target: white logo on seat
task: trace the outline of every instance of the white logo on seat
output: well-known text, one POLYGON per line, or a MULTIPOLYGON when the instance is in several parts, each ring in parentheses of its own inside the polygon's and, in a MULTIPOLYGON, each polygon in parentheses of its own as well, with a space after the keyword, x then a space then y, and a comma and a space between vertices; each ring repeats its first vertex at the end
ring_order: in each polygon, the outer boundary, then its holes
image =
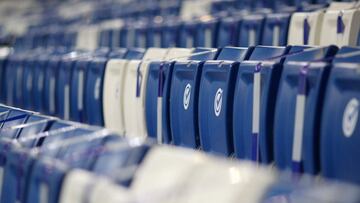
POLYGON ((219 116, 221 112, 222 104, 222 98, 223 90, 220 88, 219 88, 216 93, 215 95, 214 102, 214 111, 216 116, 219 116))
POLYGON ((346 137, 351 137, 354 132, 355 131, 358 119, 359 109, 359 102, 356 98, 352 98, 348 103, 345 108, 345 110, 343 114, 342 126, 344 135, 346 137))
POLYGON ((187 84, 184 91, 183 100, 183 105, 185 110, 187 110, 189 106, 191 93, 191 85, 189 84, 187 84))

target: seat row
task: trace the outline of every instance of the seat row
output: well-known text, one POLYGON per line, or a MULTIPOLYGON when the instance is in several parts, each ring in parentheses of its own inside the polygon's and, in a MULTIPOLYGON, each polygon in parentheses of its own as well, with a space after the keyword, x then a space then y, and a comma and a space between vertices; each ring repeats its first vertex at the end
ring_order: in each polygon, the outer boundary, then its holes
POLYGON ((207 151, 215 154, 235 157, 269 164, 273 162, 280 168, 313 174, 321 173, 327 177, 337 178, 359 183, 360 178, 357 172, 360 166, 347 157, 358 152, 359 135, 358 112, 360 91, 356 84, 359 79, 359 47, 344 47, 339 50, 336 46, 317 47, 301 46, 275 47, 256 46, 247 48, 227 47, 220 49, 199 48, 195 49, 173 48, 166 49, 150 48, 145 51, 141 49, 121 49, 111 52, 100 50, 91 53, 73 52, 61 55, 57 53, 48 55, 43 53, 27 58, 14 54, 4 59, 1 71, 3 77, 1 86, 5 96, 2 101, 8 104, 26 108, 67 119, 106 127, 128 137, 152 137, 160 143, 167 143, 207 151))
POLYGON ((269 45, 277 46, 294 45, 327 45, 334 44, 339 46, 350 45, 354 46, 359 44, 359 30, 360 12, 358 3, 354 2, 347 3, 341 2, 331 3, 328 8, 313 11, 272 13, 264 12, 250 13, 246 11, 237 12, 229 14, 205 15, 195 19, 183 20, 174 17, 162 18, 131 20, 116 19, 102 22, 97 24, 85 25, 73 25, 64 30, 63 26, 50 26, 33 29, 17 39, 16 48, 29 48, 58 46, 75 47, 81 49, 95 49, 99 47, 167 47, 209 47, 238 46, 269 45))
POLYGON ((279 174, 270 168, 260 167, 250 163, 225 160, 198 152, 180 148, 157 145, 150 140, 135 138, 125 138, 102 128, 61 120, 57 118, 41 115, 37 113, 7 106, 0 105, 0 166, 1 176, 0 181, 1 191, 0 196, 1 202, 7 203, 24 202, 34 203, 41 202, 61 203, 102 202, 174 202, 251 202, 256 203, 277 202, 281 199, 289 199, 299 202, 328 202, 329 198, 333 201, 338 202, 345 201, 349 203, 357 203, 360 199, 360 188, 356 186, 327 180, 315 181, 313 177, 295 177, 290 174, 279 174))

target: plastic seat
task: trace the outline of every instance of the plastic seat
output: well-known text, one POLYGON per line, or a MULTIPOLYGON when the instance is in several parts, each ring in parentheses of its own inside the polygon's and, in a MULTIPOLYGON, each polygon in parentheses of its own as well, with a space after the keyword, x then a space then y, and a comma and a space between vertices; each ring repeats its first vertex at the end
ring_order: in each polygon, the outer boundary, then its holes
POLYGON ((206 47, 210 48, 213 47, 217 47, 217 37, 219 20, 213 17, 209 16, 207 18, 203 18, 199 20, 196 32, 196 36, 195 47, 206 47))
POLYGON ((243 17, 241 25, 239 29, 239 37, 238 46, 242 46, 244 47, 258 45, 262 42, 262 39, 264 27, 265 18, 264 15, 258 14, 256 15, 251 15, 245 16, 243 17))
POLYGON ((179 26, 178 35, 179 40, 177 45, 180 47, 189 48, 195 47, 196 45, 196 32, 197 26, 196 22, 190 21, 186 21, 181 25, 179 26))
POLYGON ((81 50, 95 50, 98 46, 98 40, 100 31, 100 27, 96 25, 87 25, 80 28, 76 39, 76 49, 81 50))
POLYGON ((24 198, 24 202, 40 202, 45 201, 50 203, 54 203, 58 202, 61 190, 62 182, 66 174, 69 170, 69 166, 58 160, 45 157, 39 160, 35 161, 31 171, 29 173, 29 179, 26 183, 26 188, 24 198))
POLYGON ((107 59, 103 57, 95 57, 90 61, 88 70, 86 73, 86 79, 84 97, 86 102, 85 109, 85 122, 92 125, 104 126, 103 113, 102 107, 103 107, 102 100, 103 102, 103 89, 104 77, 107 59))
POLYGON ((125 75, 129 60, 138 60, 142 58, 144 53, 144 49, 129 49, 129 50, 124 59, 110 59, 107 64, 106 70, 105 71, 103 91, 103 110, 105 127, 110 129, 122 135, 125 133, 124 121, 123 106, 124 91, 125 75))
POLYGON ((290 22, 288 36, 288 45, 319 45, 320 41, 321 31, 324 14, 324 12, 322 11, 316 11, 312 12, 297 12, 293 13, 290 22))
POLYGON ((287 45, 287 41, 289 25, 291 15, 286 13, 280 14, 282 13, 278 13, 274 14, 269 14, 266 16, 261 45, 266 45, 279 46, 283 46, 287 45))
POLYGON ((334 44, 340 46, 350 45, 355 46, 357 43, 357 39, 359 34, 360 26, 359 22, 360 20, 360 10, 356 9, 349 10, 331 10, 326 12, 323 19, 322 30, 320 40, 320 45, 330 45, 334 44))
POLYGON ((134 45, 135 47, 144 48, 150 47, 149 41, 148 38, 148 33, 147 35, 148 29, 147 24, 146 24, 142 22, 135 22, 134 35, 134 45))
MULTIPOLYGON (((145 103, 145 114, 147 133, 149 137, 157 139, 158 138, 159 142, 170 143, 171 139, 170 127, 169 118, 169 96, 172 73, 173 66, 175 62, 187 59, 189 54, 184 52, 188 52, 191 50, 183 49, 183 56, 174 60, 166 61, 153 61, 149 66, 149 71, 146 88, 145 103), (162 80, 159 87, 159 82, 160 71, 162 72, 161 74, 162 80), (161 130, 161 133, 157 130, 161 130)), ((191 58, 196 56, 198 60, 208 57, 209 59, 213 59, 217 51, 213 49, 197 48, 192 51, 192 54, 198 54, 198 55, 189 57, 191 58), (199 54, 199 52, 203 52, 203 54, 199 54)), ((174 49, 175 51, 178 49, 174 49)))
POLYGON ((21 84, 21 88, 16 89, 20 89, 22 93, 21 92, 21 97, 18 99, 21 99, 22 106, 21 107, 25 109, 32 110, 33 108, 32 97, 33 99, 33 81, 35 77, 34 71, 34 67, 38 66, 37 63, 37 59, 38 57, 36 53, 32 54, 29 54, 26 58, 23 66, 23 74, 21 80, 22 80, 21 84))
POLYGON ((233 152, 232 129, 231 122, 232 124, 232 114, 233 96, 236 79, 236 75, 238 70, 239 62, 248 59, 252 49, 240 48, 237 57, 232 57, 232 61, 224 60, 222 59, 227 59, 227 56, 221 53, 217 56, 217 61, 209 61, 205 62, 201 75, 200 83, 198 112, 199 126, 199 131, 201 148, 205 151, 220 155, 230 156, 233 152))
POLYGON ((68 202, 79 203, 86 201, 93 203, 104 201, 109 203, 116 202, 128 202, 132 200, 131 195, 129 195, 127 188, 123 187, 104 177, 100 177, 89 172, 84 170, 75 169, 68 172, 63 182, 61 190, 61 194, 59 200, 60 203, 64 203, 68 202), (90 194, 88 191, 89 188, 92 192, 90 194))
POLYGON ((169 21, 165 21, 163 27, 160 28, 162 28, 162 32, 161 47, 164 48, 180 46, 178 42, 179 40, 178 34, 179 36, 180 23, 175 20, 171 19, 169 21))
POLYGON ((110 20, 106 21, 101 24, 101 30, 99 34, 99 46, 102 47, 109 47, 111 48, 118 47, 119 43, 119 37, 118 39, 120 29, 124 26, 124 22, 123 21, 119 19, 114 19, 116 20, 110 20))
MULTIPOLYGON (((208 60, 214 60, 215 55, 210 56, 205 54, 206 55, 193 56, 188 59, 190 60, 183 61, 179 61, 175 63, 171 81, 169 99, 169 110, 168 108, 169 115, 168 122, 170 125, 171 133, 169 133, 172 139, 173 144, 185 147, 194 148, 198 148, 200 145, 198 123, 198 108, 199 90, 201 73, 203 68, 203 64, 208 60)), ((230 52, 240 52, 236 54, 242 53, 241 49, 226 47, 221 50, 220 55, 223 55, 222 52, 228 52, 230 55, 235 56, 230 52)), ((211 52, 215 52, 215 49, 210 50, 195 50, 199 52, 192 52, 195 54, 208 51, 211 52)))
POLYGON ((149 48, 145 53, 142 61, 138 60, 131 60, 128 65, 125 74, 124 90, 123 105, 123 110, 125 129, 125 134, 128 136, 146 136, 146 132, 144 120, 144 107, 145 91, 148 74, 148 66, 152 60, 161 60, 165 58, 168 51, 167 49, 155 48, 149 48))
POLYGON ((343 58, 338 58, 338 56, 348 53, 355 52, 359 52, 359 48, 351 47, 343 47, 335 57, 333 64, 333 68, 330 74, 327 88, 324 96, 323 113, 321 119, 321 130, 320 155, 322 174, 326 177, 359 184, 360 180, 359 172, 360 166, 352 157, 360 151, 358 146, 360 141, 359 109, 360 92, 359 85, 359 55, 343 58))
POLYGON ((257 46, 253 51, 248 61, 245 61, 240 64, 235 87, 233 110, 233 137, 235 154, 237 158, 263 162, 264 163, 271 163, 272 159, 272 127, 276 97, 278 85, 281 76, 283 57, 289 52, 293 54, 294 50, 284 47, 275 47, 257 46), (256 150, 255 146, 259 146, 259 154, 256 150), (260 85, 255 81, 260 79, 260 85), (259 109, 258 116, 256 109, 259 109))
POLYGON ((45 109, 44 110, 45 89, 44 85, 47 78, 45 78, 46 67, 48 66, 51 54, 44 54, 46 55, 41 55, 39 56, 37 61, 37 65, 33 67, 33 69, 34 77, 32 83, 32 97, 31 95, 32 103, 32 109, 37 112, 41 112, 44 113, 45 109))
POLYGON ((239 27, 242 21, 242 16, 234 16, 230 17, 226 17, 220 20, 218 31, 217 45, 218 47, 231 46, 236 46, 238 41, 239 31, 239 27))
POLYGON ((85 105, 87 104, 84 99, 87 72, 89 68, 90 61, 92 60, 92 56, 89 54, 84 56, 77 58, 75 62, 74 61, 73 69, 71 70, 70 93, 70 108, 70 115, 69 119, 75 121, 81 122, 85 122, 86 118, 85 117, 85 105))
POLYGON ((293 56, 288 57, 283 70, 280 81, 275 108, 274 127, 274 156, 275 164, 281 169, 292 169, 295 173, 303 172, 312 174, 316 174, 319 170, 319 139, 322 110, 323 98, 326 86, 329 72, 331 67, 327 62, 318 62, 308 63, 315 60, 319 61, 333 56, 337 51, 337 47, 331 46, 329 47, 312 49, 293 56))
POLYGON ((56 98, 57 92, 57 88, 59 87, 56 87, 57 77, 59 75, 59 71, 61 63, 61 55, 54 54, 54 55, 49 57, 49 61, 47 65, 45 67, 44 74, 43 95, 44 93, 43 104, 43 109, 42 113, 49 115, 56 115, 57 105, 61 105, 56 103, 59 102, 56 98))
MULTIPOLYGON (((63 58, 57 69, 58 69, 57 75, 54 76, 57 78, 50 78, 50 85, 49 95, 50 103, 51 105, 55 105, 56 113, 57 116, 66 120, 70 120, 70 85, 72 77, 72 73, 76 60, 78 56, 73 56, 69 54, 69 55, 63 57, 63 58), (55 82, 55 94, 51 92, 53 90, 52 85, 53 87, 55 82), (52 96, 55 96, 56 102, 52 101, 52 96)), ((53 110, 54 106, 50 106, 50 110, 53 110)))

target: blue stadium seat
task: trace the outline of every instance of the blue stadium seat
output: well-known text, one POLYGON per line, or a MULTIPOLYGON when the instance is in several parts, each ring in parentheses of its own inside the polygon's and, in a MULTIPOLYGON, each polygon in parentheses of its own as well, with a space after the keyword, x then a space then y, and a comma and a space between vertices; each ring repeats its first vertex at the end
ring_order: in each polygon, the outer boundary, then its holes
POLYGON ((213 17, 208 16, 207 18, 200 19, 198 22, 196 27, 197 27, 194 47, 209 47, 209 48, 213 47, 217 47, 217 37, 219 20, 213 17))
MULTIPOLYGON (((283 58, 289 51, 289 49, 284 47, 273 47, 257 46, 253 51, 248 61, 245 61, 240 64, 234 93, 233 120, 233 137, 235 154, 237 158, 246 159, 268 163, 272 162, 272 131, 273 113, 275 108, 275 104, 278 85, 281 75, 283 58), (255 84, 255 77, 260 78, 260 84, 255 84), (256 115, 255 108, 260 108, 260 114, 256 115), (260 153, 256 152, 258 145, 260 153), (255 96, 260 98, 254 99, 255 96), (256 85, 260 85, 258 88, 256 85)), ((294 51, 290 49, 291 54, 294 51)))
POLYGON ((252 46, 261 44, 262 40, 265 19, 264 15, 260 14, 256 14, 252 15, 248 15, 243 17, 241 25, 239 29, 239 36, 238 40, 239 40, 237 45, 240 46, 252 46))
POLYGON ((320 124, 322 112, 321 108, 324 101, 323 99, 327 81, 330 70, 330 65, 325 62, 337 52, 337 47, 331 46, 330 47, 311 49, 306 50, 300 54, 287 57, 281 78, 276 103, 274 125, 274 156, 275 164, 281 169, 291 169, 295 172, 304 172, 312 174, 316 174, 319 170, 319 144, 320 124), (319 61, 323 60, 323 62, 308 63, 315 60, 319 61))
MULTIPOLYGON (((162 141, 165 143, 170 143, 172 139, 171 134, 169 116, 170 116, 169 103, 171 83, 172 74, 174 63, 174 61, 165 61, 161 62, 151 62, 149 69, 149 74, 147 82, 147 86, 145 100, 145 114, 148 136, 153 138, 157 138, 158 132, 157 128, 158 126, 158 97, 162 92, 162 105, 161 109, 162 117, 162 133, 162 141), (162 87, 159 86, 159 78, 160 74, 162 77, 162 87), (159 88, 162 88, 160 92, 159 93, 159 88), (161 73, 158 72, 161 71, 161 73)), ((192 53, 200 55, 192 56, 191 55, 190 60, 214 59, 216 53, 215 49, 196 48, 192 53), (200 52, 204 53, 202 54, 199 54, 200 52), (210 52, 208 51, 213 50, 210 52)))
POLYGON ((91 57, 90 53, 85 55, 78 58, 77 59, 72 70, 71 76, 70 87, 70 119, 74 121, 83 122, 85 122, 85 105, 88 103, 84 101, 85 88, 87 71, 88 71, 90 61, 92 57, 91 57))
POLYGON ((222 155, 229 156, 233 153, 232 128, 232 114, 233 96, 236 79, 236 75, 238 70, 239 62, 248 59, 251 53, 252 47, 248 50, 245 48, 238 48, 239 53, 237 58, 232 57, 232 61, 222 61, 223 59, 227 59, 227 56, 221 53, 217 56, 217 61, 208 61, 204 64, 200 81, 199 101, 198 112, 199 126, 200 144, 202 149, 209 152, 222 155))
POLYGON ((291 14, 287 13, 275 13, 273 14, 269 14, 267 15, 265 20, 263 33, 262 40, 261 44, 264 45, 281 46, 285 46, 287 45, 287 41, 288 31, 291 14))
POLYGON ((147 33, 147 46, 150 47, 162 47, 162 40, 163 26, 162 21, 153 20, 155 21, 151 22, 147 29, 148 29, 146 35, 147 33))
POLYGON ((179 47, 190 48, 195 47, 197 42, 195 41, 197 40, 196 35, 197 23, 192 21, 186 21, 181 25, 179 27, 178 33, 178 37, 179 37, 177 46, 179 47))
MULTIPOLYGON (((53 99, 52 97, 56 96, 55 97, 56 102, 50 101, 50 105, 53 102, 52 106, 53 105, 55 104, 56 114, 59 117, 63 119, 68 120, 70 119, 70 88, 72 76, 72 71, 74 67, 76 60, 77 59, 69 54, 68 56, 65 55, 61 61, 61 62, 57 68, 57 74, 54 79, 56 81, 51 81, 54 78, 50 78, 50 84, 51 85, 54 85, 52 83, 56 83, 55 88, 56 86, 55 94, 49 95, 49 100, 53 99)), ((54 106, 50 107, 51 110, 54 106)), ((51 86, 49 87, 52 88, 51 86)), ((51 94, 51 89, 50 92, 51 94)))
POLYGON ((39 160, 35 162, 29 175, 29 180, 25 184, 26 189, 24 192, 24 202, 36 202, 41 203, 39 202, 45 201, 50 203, 54 203, 58 202, 61 190, 62 182, 66 174, 69 170, 69 166, 59 160, 53 159, 48 157, 44 157, 39 160))
POLYGON ((45 94, 44 95, 45 86, 44 88, 45 81, 50 78, 45 78, 45 69, 48 65, 49 59, 51 55, 49 52, 49 54, 45 54, 40 56, 39 57, 36 64, 38 64, 33 67, 33 72, 32 91, 32 97, 31 95, 32 103, 32 109, 37 112, 44 112, 44 104, 45 94))
POLYGON ((43 102, 43 109, 42 113, 49 115, 56 115, 56 106, 57 101, 56 97, 57 93, 56 94, 57 89, 56 85, 57 79, 58 74, 59 76, 59 68, 61 64, 61 59, 62 55, 60 54, 55 54, 51 56, 49 56, 49 60, 47 64, 44 68, 44 74, 43 95, 44 93, 43 102))
POLYGON ((30 110, 33 110, 33 105, 32 100, 34 96, 33 93, 33 82, 35 78, 35 74, 34 70, 38 65, 37 58, 38 60, 38 53, 34 53, 30 54, 26 57, 24 66, 23 71, 23 75, 21 85, 21 90, 22 94, 21 98, 22 102, 22 108, 30 110))
POLYGON ((104 124, 102 107, 103 97, 103 83, 104 76, 107 60, 105 57, 95 57, 90 61, 88 70, 85 77, 86 78, 85 89, 85 97, 84 101, 86 101, 85 110, 85 114, 86 122, 93 125, 103 126, 104 124))
POLYGON ((180 23, 173 19, 172 19, 165 21, 163 27, 161 27, 162 31, 161 46, 163 48, 180 46, 180 44, 178 42, 179 35, 178 32, 180 27, 179 25, 180 23))
POLYGON ((193 52, 194 54, 208 51, 211 52, 207 54, 190 57, 188 61, 178 61, 174 64, 172 77, 170 86, 169 103, 169 109, 168 107, 169 117, 167 123, 169 123, 171 131, 170 135, 172 138, 172 143, 176 145, 192 148, 198 148, 200 145, 198 123, 198 102, 200 79, 203 64, 207 60, 214 60, 215 55, 210 53, 215 53, 217 49, 198 49, 193 52))
POLYGON ((128 176, 124 178, 119 178, 119 172, 124 169, 136 166, 141 163, 146 154, 150 150, 150 145, 146 144, 143 144, 135 146, 130 145, 126 146, 122 143, 129 141, 122 141, 117 145, 113 143, 109 143, 109 144, 105 146, 105 150, 97 155, 94 159, 95 160, 93 166, 91 167, 91 171, 99 175, 104 175, 111 178, 120 184, 127 186, 131 183, 131 179, 134 174, 128 176))
POLYGON ((148 28, 146 23, 142 22, 138 22, 135 24, 134 33, 134 45, 135 47, 144 48, 150 47, 150 44, 148 42, 148 28))
POLYGON ((10 56, 10 61, 6 69, 5 76, 6 90, 7 88, 6 95, 6 103, 9 105, 14 105, 21 108, 22 104, 21 99, 22 95, 21 86, 22 82, 23 68, 22 69, 24 58, 24 54, 16 54, 12 56, 10 56))
POLYGON ((222 18, 219 24, 218 32, 217 45, 218 47, 231 46, 236 46, 238 41, 238 37, 239 35, 238 30, 241 23, 242 18, 241 14, 240 16, 233 16, 222 18))
POLYGON ((360 174, 359 176, 360 164, 354 160, 354 155, 359 154, 359 146, 360 140, 358 135, 360 135, 359 108, 360 93, 359 66, 360 60, 359 53, 360 49, 357 47, 342 47, 333 61, 333 68, 330 74, 328 84, 324 98, 323 111, 321 125, 321 140, 320 144, 321 156, 321 164, 322 174, 326 177, 359 184, 360 182, 360 174), (357 51, 357 55, 340 58, 338 56, 357 51))

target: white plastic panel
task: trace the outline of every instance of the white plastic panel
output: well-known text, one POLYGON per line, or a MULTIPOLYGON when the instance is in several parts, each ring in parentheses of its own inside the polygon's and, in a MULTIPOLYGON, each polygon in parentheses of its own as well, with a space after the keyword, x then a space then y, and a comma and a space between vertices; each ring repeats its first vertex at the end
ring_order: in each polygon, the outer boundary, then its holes
POLYGON ((165 57, 168 50, 159 48, 149 48, 146 52, 144 56, 142 61, 138 60, 131 60, 128 64, 125 75, 124 93, 123 102, 124 100, 123 112, 125 120, 125 136, 146 136, 146 130, 144 120, 144 99, 147 75, 148 73, 148 66, 152 60, 161 60, 165 57), (139 93, 137 96, 137 92, 139 93))
POLYGON ((99 26, 95 25, 91 25, 93 26, 86 26, 79 28, 77 37, 76 46, 77 49, 88 50, 94 50, 98 47, 99 31, 100 31, 99 26))
POLYGON ((243 162, 242 164, 221 160, 216 158, 206 163, 192 172, 185 187, 176 202, 180 203, 183 202, 199 202, 216 203, 220 202, 235 203, 239 202, 254 203, 260 202, 264 194, 268 188, 276 179, 276 174, 271 171, 264 168, 258 168, 255 164, 243 162))
POLYGON ((322 24, 324 13, 323 11, 318 11, 316 12, 297 12, 292 15, 289 28, 288 37, 288 44, 291 45, 304 45, 304 22, 307 17, 308 21, 310 28, 308 40, 308 45, 319 45, 320 41, 321 32, 322 24))
POLYGON ((223 160, 216 157, 206 156, 200 152, 179 148, 173 148, 166 146, 160 146, 152 149, 146 157, 134 178, 131 188, 134 197, 136 198, 137 202, 162 203, 204 202, 211 203, 225 202, 234 203, 241 202, 254 203, 259 202, 268 188, 277 179, 277 174, 268 168, 262 168, 250 162, 242 162, 241 164, 227 160, 223 160))
POLYGON ((119 185, 110 181, 110 180, 103 178, 98 178, 95 180, 97 184, 94 184, 90 195, 89 202, 90 203, 98 203, 102 202, 111 203, 134 203, 133 198, 130 191, 126 188, 122 187, 119 185))
POLYGON ((125 74, 129 61, 121 59, 111 59, 107 64, 105 72, 103 90, 103 107, 104 119, 105 127, 118 133, 121 135, 125 135, 125 129, 123 109, 124 105, 123 104, 124 92, 125 74))
POLYGON ((88 186, 92 181, 92 176, 88 173, 82 170, 78 169, 74 169, 66 175, 65 179, 62 185, 61 192, 59 198, 59 202, 62 203, 82 203, 86 192, 88 192, 88 186))
POLYGON ((350 45, 351 46, 356 46, 360 27, 360 11, 354 9, 350 10, 337 11, 335 10, 331 11, 328 11, 325 13, 322 27, 322 31, 320 39, 320 45, 329 45, 334 44, 340 46, 350 45), (344 29, 342 33, 337 33, 337 29, 338 19, 339 16, 341 16, 344 25, 344 29))
POLYGON ((160 146, 154 147, 148 153, 133 179, 132 186, 133 195, 138 198, 138 202, 172 202, 176 200, 178 195, 181 195, 181 190, 185 183, 192 180, 187 179, 193 170, 205 162, 209 160, 204 154, 191 150, 166 146, 160 146))

